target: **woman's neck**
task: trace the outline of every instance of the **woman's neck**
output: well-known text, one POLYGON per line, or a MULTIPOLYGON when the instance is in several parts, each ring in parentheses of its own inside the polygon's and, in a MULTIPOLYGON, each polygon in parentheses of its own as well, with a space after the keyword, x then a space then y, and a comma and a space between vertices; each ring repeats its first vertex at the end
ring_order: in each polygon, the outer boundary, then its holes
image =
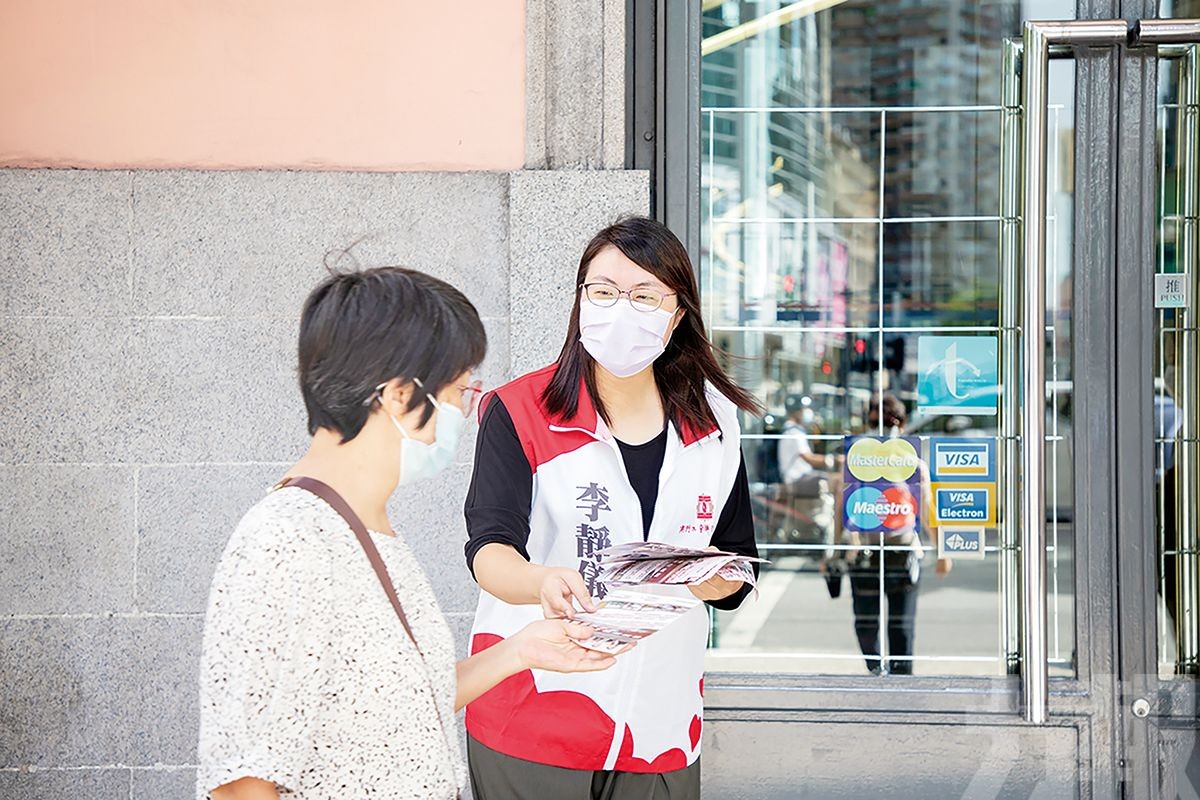
POLYGON ((306 453, 287 473, 288 477, 309 477, 325 483, 335 490, 350 506, 368 529, 384 533, 393 532, 387 515, 387 502, 399 482, 399 462, 395 446, 388 448, 379 436, 371 435, 364 429, 359 436, 347 443, 341 443, 339 434, 320 428, 314 436, 306 453))
POLYGON ((639 444, 649 440, 662 431, 664 423, 664 415, 661 398, 651 365, 635 375, 621 379, 597 364, 595 374, 597 391, 607 415, 610 429, 617 438, 629 444, 639 444))

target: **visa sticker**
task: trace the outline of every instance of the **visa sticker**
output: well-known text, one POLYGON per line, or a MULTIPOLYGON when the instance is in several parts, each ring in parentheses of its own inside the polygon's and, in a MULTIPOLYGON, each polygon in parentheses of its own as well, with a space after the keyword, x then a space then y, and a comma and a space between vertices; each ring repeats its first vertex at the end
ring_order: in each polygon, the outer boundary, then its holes
POLYGON ((961 438, 945 437, 931 439, 930 473, 932 481, 946 481, 992 483, 996 481, 996 440, 988 438, 961 438))

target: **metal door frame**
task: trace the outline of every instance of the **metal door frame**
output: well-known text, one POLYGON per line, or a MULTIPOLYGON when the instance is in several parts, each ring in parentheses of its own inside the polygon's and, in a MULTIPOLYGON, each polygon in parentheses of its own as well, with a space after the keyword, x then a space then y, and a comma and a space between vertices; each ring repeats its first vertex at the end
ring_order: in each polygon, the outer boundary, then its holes
MULTIPOLYGON (((1045 721, 1022 723, 1025 692, 1018 676, 979 678, 892 676, 883 686, 873 677, 718 673, 708 677, 706 713, 711 720, 925 721, 973 726, 1073 727, 1079 737, 1079 774, 1082 796, 1157 797, 1157 762, 1147 724, 1127 712, 1134 697, 1156 697, 1155 711, 1167 716, 1196 709, 1193 688, 1162 687, 1157 680, 1155 547, 1144 531, 1154 530, 1151 407, 1152 300, 1143 269, 1122 269, 1120 265, 1154 263, 1157 52, 1107 48, 1076 51, 1076 107, 1074 241, 1075 264, 1073 292, 1073 313, 1074 451, 1076 463, 1089 465, 1075 485, 1075 677, 1048 679, 1045 721)), ((696 198, 700 184, 700 4, 629 1, 631 44, 628 74, 637 86, 628 91, 628 167, 652 170, 653 213, 676 231, 698 264, 700 211, 696 198), (653 20, 653 37, 644 29, 653 20)), ((1077 20, 1123 19, 1132 22, 1157 16, 1156 0, 1078 0, 1077 20)))

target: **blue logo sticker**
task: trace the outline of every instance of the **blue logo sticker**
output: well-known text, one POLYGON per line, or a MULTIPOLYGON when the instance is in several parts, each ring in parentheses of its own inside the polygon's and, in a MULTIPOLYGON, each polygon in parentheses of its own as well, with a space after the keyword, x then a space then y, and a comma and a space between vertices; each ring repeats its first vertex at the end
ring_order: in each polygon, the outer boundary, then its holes
POLYGON ((934 503, 934 519, 938 524, 961 525, 995 525, 994 485, 934 483, 933 487, 934 503))
POLYGON ((933 481, 947 481, 993 483, 996 479, 996 440, 987 438, 933 438, 931 442, 930 474, 933 481))
POLYGON ((918 408, 924 414, 996 415, 998 409, 999 387, 997 341, 994 336, 941 336, 929 335, 918 338, 918 408))

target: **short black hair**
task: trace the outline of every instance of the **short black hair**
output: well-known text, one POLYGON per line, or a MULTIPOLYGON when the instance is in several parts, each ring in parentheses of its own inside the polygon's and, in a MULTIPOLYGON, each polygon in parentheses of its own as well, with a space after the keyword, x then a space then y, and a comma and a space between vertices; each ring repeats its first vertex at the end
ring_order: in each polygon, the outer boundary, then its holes
POLYGON ((435 395, 460 374, 479 365, 486 354, 486 333, 475 306, 457 289, 444 281, 418 271, 395 266, 332 274, 311 292, 303 307, 298 342, 299 380, 308 414, 308 428, 310 435, 322 428, 340 433, 343 444, 357 437, 373 409, 372 399, 377 386, 397 378, 405 380, 419 379, 425 388, 413 391, 407 410, 426 406, 420 424, 427 423, 433 411, 424 394, 435 395))

